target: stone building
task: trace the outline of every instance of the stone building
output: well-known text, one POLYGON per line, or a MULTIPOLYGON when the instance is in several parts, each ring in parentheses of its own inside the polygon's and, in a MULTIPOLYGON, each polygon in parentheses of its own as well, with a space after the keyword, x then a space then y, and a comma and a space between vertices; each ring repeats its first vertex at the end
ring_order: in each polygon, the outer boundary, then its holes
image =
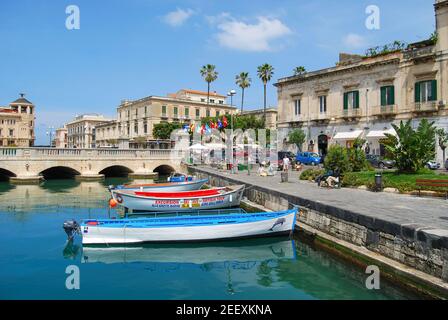
POLYGON ((65 126, 57 129, 56 128, 54 141, 53 143, 55 148, 67 148, 68 146, 68 132, 66 127, 65 126))
MULTIPOLYGON (((266 128, 269 129, 276 129, 277 127, 277 109, 273 107, 270 107, 266 109, 266 128)), ((256 118, 261 119, 263 118, 264 110, 265 109, 257 109, 255 110, 247 110, 242 112, 241 114, 244 115, 254 115, 256 118)))
POLYGON ((8 107, 0 107, 0 147, 12 146, 21 147, 31 147, 34 145, 35 137, 34 129, 35 123, 35 107, 33 103, 24 98, 25 94, 20 94, 20 98, 10 103, 8 107))
POLYGON ((226 96, 213 92, 210 93, 209 105, 207 102, 207 93, 195 90, 183 89, 173 94, 169 94, 165 97, 157 96, 150 96, 136 100, 125 100, 117 107, 117 121, 103 124, 96 127, 97 131, 97 144, 104 147, 123 146, 126 139, 131 147, 152 147, 156 144, 160 143, 153 135, 153 129, 155 124, 166 122, 176 122, 186 124, 199 122, 201 118, 210 116, 213 117, 225 114, 237 114, 237 108, 229 106, 226 102, 226 96))
POLYGON ((102 115, 96 114, 86 114, 77 116, 74 120, 66 124, 67 132, 67 148, 95 148, 96 146, 95 139, 96 141, 96 126, 113 121, 113 120, 106 118, 102 115))
MULTIPOLYGON (((411 44, 405 49, 365 56, 342 54, 336 66, 300 75, 279 79, 276 85, 278 93, 278 128, 285 137, 293 128, 301 128, 308 134, 305 149, 326 155, 329 144, 335 143, 350 146, 357 137, 367 139, 367 151, 376 154, 385 154, 380 142, 386 132, 391 132, 391 123, 398 123, 402 120, 412 119, 415 128, 423 117, 435 122, 438 127, 448 129, 448 0, 438 0, 435 4, 437 38, 411 44)), ((437 150, 437 160, 442 161, 441 150, 437 150)))

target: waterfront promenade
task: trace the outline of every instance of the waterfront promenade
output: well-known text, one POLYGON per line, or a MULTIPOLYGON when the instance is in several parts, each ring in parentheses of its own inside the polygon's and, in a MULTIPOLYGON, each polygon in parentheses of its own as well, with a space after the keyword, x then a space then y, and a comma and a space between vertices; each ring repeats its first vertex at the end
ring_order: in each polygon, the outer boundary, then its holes
MULTIPOLYGON (((261 177, 253 170, 249 176, 245 170, 236 174, 204 166, 190 166, 189 171, 203 178, 208 177, 213 185, 246 184, 245 195, 249 200, 272 210, 283 210, 293 205, 299 205, 301 209, 297 219, 297 227, 311 228, 315 234, 322 233, 326 235, 394 260, 442 280, 444 295, 448 295, 448 201, 443 199, 419 197, 414 196, 381 192, 377 193, 352 188, 333 189, 319 188, 316 183, 300 181, 298 172, 289 172, 289 182, 281 183, 280 171, 273 177, 261 177)), ((411 277, 416 273, 409 270, 411 277)))

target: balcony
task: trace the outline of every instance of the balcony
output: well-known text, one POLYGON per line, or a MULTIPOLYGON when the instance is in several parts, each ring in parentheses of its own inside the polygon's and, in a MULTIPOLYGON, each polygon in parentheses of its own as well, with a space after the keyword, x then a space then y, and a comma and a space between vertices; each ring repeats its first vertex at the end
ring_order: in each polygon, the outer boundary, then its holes
POLYGON ((319 113, 317 114, 311 115, 311 121, 313 121, 319 123, 326 123, 330 122, 331 118, 332 118, 330 114, 328 113, 319 113))
POLYGON ((162 113, 161 116, 161 118, 167 119, 168 117, 169 116, 165 113, 162 113))
POLYGON ((347 109, 343 110, 342 116, 339 118, 342 118, 348 120, 356 121, 363 116, 362 115, 362 110, 359 108, 355 109, 347 109))
POLYGON ((304 117, 306 116, 299 115, 301 116, 294 116, 292 120, 288 122, 291 127, 300 127, 308 120, 304 117))
POLYGON ((414 104, 413 109, 412 111, 415 113, 426 113, 437 112, 438 110, 438 106, 436 101, 429 101, 427 102, 419 102, 414 104))
POLYGON ((372 111, 372 115, 374 116, 381 117, 391 117, 396 115, 397 113, 397 106, 395 105, 389 105, 385 106, 377 106, 373 107, 372 111))

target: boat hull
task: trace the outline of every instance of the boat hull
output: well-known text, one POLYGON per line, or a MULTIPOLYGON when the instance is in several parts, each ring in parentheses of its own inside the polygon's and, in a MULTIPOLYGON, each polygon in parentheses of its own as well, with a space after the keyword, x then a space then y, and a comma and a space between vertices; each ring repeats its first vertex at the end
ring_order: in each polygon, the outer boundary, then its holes
POLYGON ((238 214, 206 216, 193 216, 165 218, 130 219, 116 220, 95 220, 98 225, 91 225, 92 221, 81 224, 82 244, 118 244, 152 242, 193 242, 216 241, 254 237, 271 236, 291 233, 294 229, 297 209, 288 211, 251 214, 238 214))
POLYGON ((141 196, 116 190, 111 191, 114 197, 120 205, 128 209, 151 212, 167 212, 187 210, 197 209, 202 210, 228 208, 239 206, 244 190, 244 186, 241 187, 227 193, 208 196, 190 198, 186 197, 174 198, 150 197, 141 196))
POLYGON ((133 185, 125 185, 114 188, 111 190, 125 190, 140 191, 163 192, 187 191, 200 190, 204 184, 208 182, 208 179, 203 179, 199 180, 183 182, 179 182, 165 183, 133 185))

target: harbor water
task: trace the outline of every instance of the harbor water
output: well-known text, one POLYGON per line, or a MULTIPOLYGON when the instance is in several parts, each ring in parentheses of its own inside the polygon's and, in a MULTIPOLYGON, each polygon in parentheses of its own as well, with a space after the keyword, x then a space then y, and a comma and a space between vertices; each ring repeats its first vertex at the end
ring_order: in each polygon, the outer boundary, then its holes
POLYGON ((69 244, 61 225, 66 219, 103 218, 115 215, 114 209, 109 213, 107 185, 126 182, 124 177, 97 182, 78 182, 74 180, 48 180, 39 185, 14 185, 0 181, 0 299, 410 299, 418 297, 383 280, 379 290, 368 290, 365 285, 367 276, 364 271, 308 244, 296 238, 273 238, 199 244, 115 246, 111 247, 83 247, 79 237, 69 244), (79 268, 79 289, 67 290, 66 282, 71 265, 79 268))

